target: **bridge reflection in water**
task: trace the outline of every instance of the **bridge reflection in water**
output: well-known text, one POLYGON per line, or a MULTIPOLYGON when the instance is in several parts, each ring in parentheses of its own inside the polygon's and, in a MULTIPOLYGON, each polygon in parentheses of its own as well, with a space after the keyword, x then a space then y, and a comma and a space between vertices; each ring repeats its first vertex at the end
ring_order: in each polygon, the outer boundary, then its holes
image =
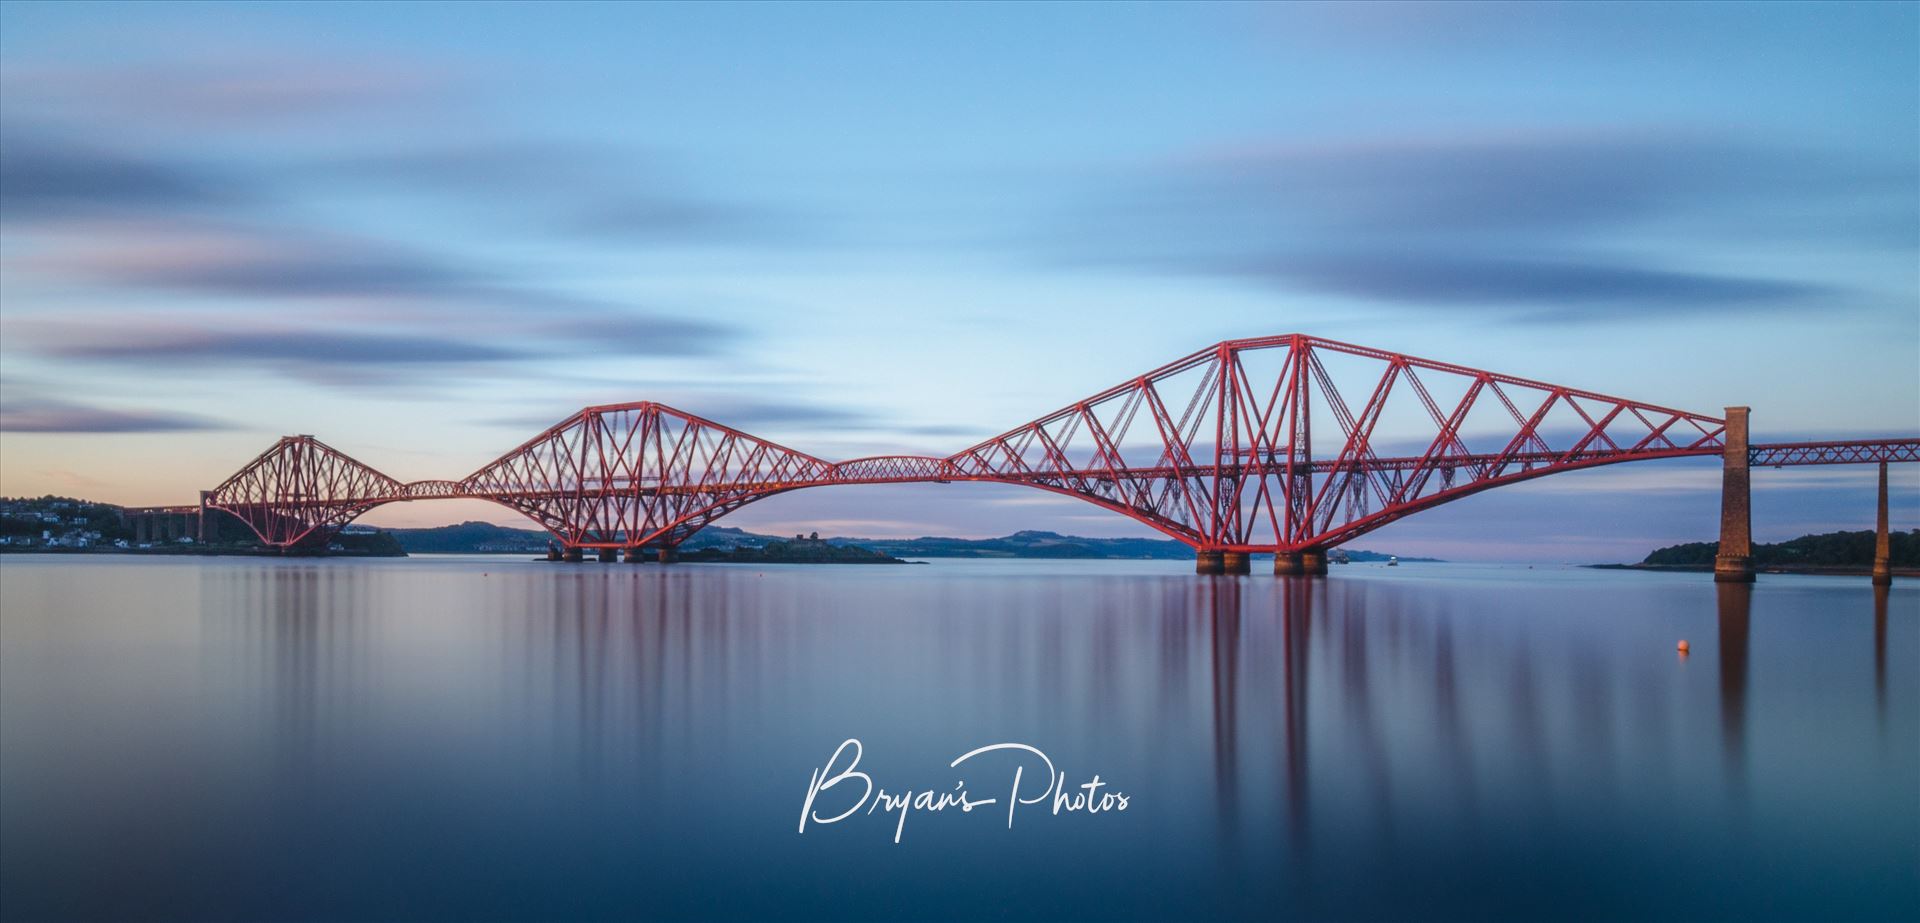
MULTIPOLYGON (((505 561, 267 562, 217 560, 160 564, 9 563, 0 704, 10 725, 84 728, 32 753, 9 747, 3 786, 32 785, 33 806, 9 817, 13 831, 76 845, 46 861, 89 854, 55 830, 87 816, 86 841, 123 843, 119 869, 172 885, 148 904, 173 916, 260 916, 292 899, 336 917, 390 917, 427 906, 444 918, 545 914, 763 917, 796 905, 837 917, 874 917, 932 900, 959 916, 987 916, 1015 901, 1032 915, 1171 916, 1618 916, 1655 904, 1683 917, 1754 913, 1872 916, 1912 891, 1917 753, 1920 595, 1847 581, 1781 577, 1767 594, 1671 575, 1354 565, 1348 580, 1192 580, 1154 564, 965 562, 844 572, 739 568, 559 568, 505 561), (912 816, 898 848, 881 817, 792 834, 807 776, 848 735, 862 738, 875 780, 894 789, 952 787, 951 759, 976 745, 1013 740, 1042 747, 1078 784, 1094 775, 1138 797, 1125 814, 1092 818, 912 816), (1795 854, 1800 873, 1770 877, 1783 843, 1830 844, 1795 854), (865 883, 822 905, 817 884, 846 874, 865 883), (71 604, 60 612, 21 603, 46 597, 71 604)), ((99 894, 77 886, 42 898, 106 914, 99 894)))

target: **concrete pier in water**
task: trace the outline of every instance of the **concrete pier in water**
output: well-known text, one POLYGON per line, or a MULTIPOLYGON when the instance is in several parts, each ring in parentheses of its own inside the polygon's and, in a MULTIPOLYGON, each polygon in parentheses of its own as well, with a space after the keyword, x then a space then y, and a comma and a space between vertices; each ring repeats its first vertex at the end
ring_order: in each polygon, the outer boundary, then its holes
POLYGON ((1755 580, 1751 557, 1751 520, 1748 421, 1750 407, 1726 407, 1723 459, 1723 487, 1721 528, 1714 568, 1714 579, 1718 582, 1750 582, 1755 580))
POLYGON ((1309 549, 1301 551, 1276 553, 1272 572, 1277 576, 1325 576, 1328 572, 1328 563, 1325 551, 1318 549, 1309 549))
POLYGON ((1881 461, 1878 466, 1877 510, 1875 548, 1871 572, 1871 583, 1877 586, 1889 586, 1891 582, 1888 494, 1888 475, 1887 462, 1881 461))

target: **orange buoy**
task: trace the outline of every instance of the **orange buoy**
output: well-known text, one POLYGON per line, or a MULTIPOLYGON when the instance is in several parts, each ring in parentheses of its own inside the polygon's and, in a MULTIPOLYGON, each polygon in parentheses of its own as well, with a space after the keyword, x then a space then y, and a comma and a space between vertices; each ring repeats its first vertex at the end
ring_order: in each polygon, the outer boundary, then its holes
POLYGON ((1689 643, 1684 639, 1678 640, 1677 648, 1678 652, 1684 654, 1689 652, 1689 643))

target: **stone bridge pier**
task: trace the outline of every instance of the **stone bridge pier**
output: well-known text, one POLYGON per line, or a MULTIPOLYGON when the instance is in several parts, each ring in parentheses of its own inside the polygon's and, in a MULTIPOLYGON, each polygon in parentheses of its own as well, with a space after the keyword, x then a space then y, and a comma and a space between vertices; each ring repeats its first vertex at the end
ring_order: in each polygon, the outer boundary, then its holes
POLYGON ((136 508, 126 510, 123 514, 123 519, 134 531, 134 541, 138 544, 174 542, 183 537, 191 538, 198 542, 203 540, 204 512, 193 508, 136 508))
POLYGON ((1721 528, 1714 568, 1715 582, 1751 582, 1755 579, 1752 565, 1749 450, 1749 407, 1726 407, 1723 459, 1723 486, 1721 528))
POLYGON ((1888 470, 1886 461, 1881 461, 1878 466, 1877 509, 1875 549, 1871 572, 1871 583, 1876 586, 1889 586, 1891 582, 1888 494, 1888 470))
POLYGON ((1281 552, 1276 554, 1273 564, 1273 573, 1277 576, 1325 576, 1328 572, 1327 556, 1325 549, 1308 549, 1296 552, 1281 552))
MULTIPOLYGON (((1755 581, 1755 573, 1752 561, 1749 407, 1726 407, 1723 461, 1723 484, 1721 526, 1714 568, 1715 582, 1740 583, 1755 581)), ((1888 463, 1882 459, 1878 464, 1877 505, 1875 544, 1871 567, 1871 581, 1878 587, 1892 584, 1888 502, 1888 463)))

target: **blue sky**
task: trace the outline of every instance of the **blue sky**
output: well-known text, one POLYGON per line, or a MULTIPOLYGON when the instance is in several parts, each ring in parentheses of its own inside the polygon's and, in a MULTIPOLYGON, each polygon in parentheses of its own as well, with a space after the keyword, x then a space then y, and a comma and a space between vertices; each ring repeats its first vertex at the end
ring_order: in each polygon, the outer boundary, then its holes
MULTIPOLYGON (((462 476, 584 403, 658 399, 829 458, 889 452, 948 453, 1219 339, 1296 330, 1705 412, 1750 403, 1758 440, 1916 432, 1920 418, 1920 9, 1912 4, 803 5, 8 4, 0 21, 0 493, 70 493, 129 503, 188 502, 282 433, 308 432, 401 479, 462 476)), ((1393 525, 1359 544, 1463 558, 1635 557, 1646 545, 1712 536, 1717 471, 1690 461, 1561 476, 1476 497, 1393 525)), ((730 525, 852 534, 1000 534, 1025 527, 1114 536, 1140 527, 1070 500, 1011 488, 961 485, 802 491, 744 509, 730 525)), ((1799 469, 1761 474, 1755 527, 1763 539, 1868 524, 1871 472, 1799 469)), ((376 510, 370 522, 515 521, 497 507, 419 503, 376 510)), ((1920 472, 1896 475, 1898 520, 1920 525, 1920 472)))

